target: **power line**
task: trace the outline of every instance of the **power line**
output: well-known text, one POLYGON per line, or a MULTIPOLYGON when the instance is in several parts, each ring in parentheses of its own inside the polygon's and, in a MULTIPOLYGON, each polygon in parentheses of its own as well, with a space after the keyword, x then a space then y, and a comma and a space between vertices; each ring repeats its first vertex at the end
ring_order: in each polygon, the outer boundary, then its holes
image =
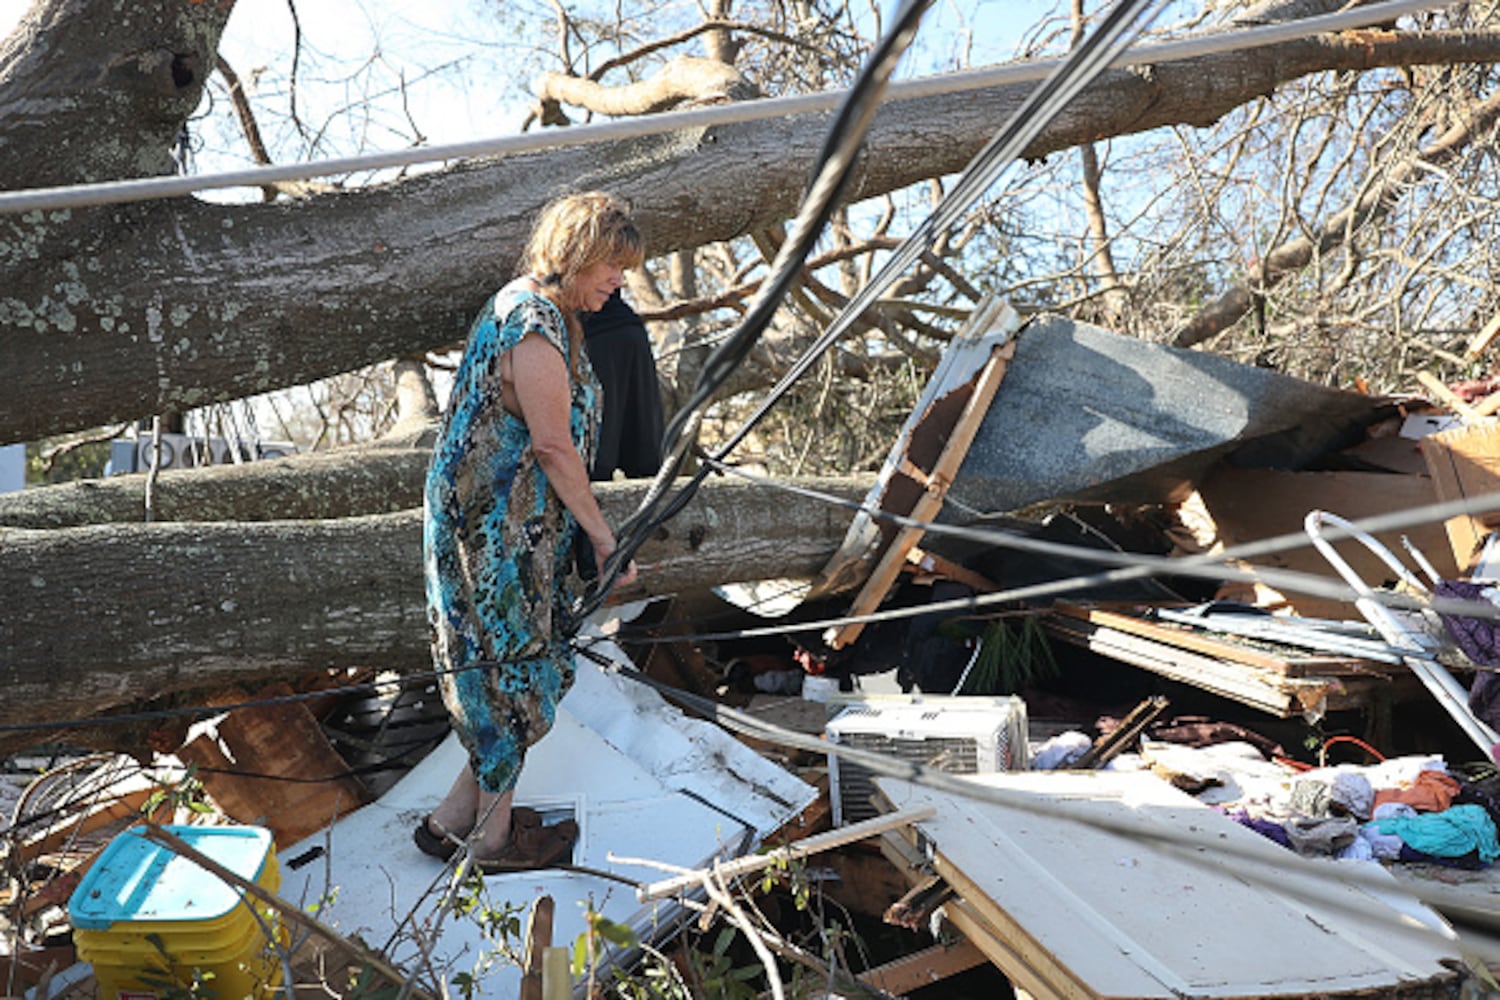
MULTIPOLYGON (((681 130, 702 129, 832 110, 840 105, 848 92, 837 90, 814 94, 772 98, 533 133, 496 137, 293 164, 261 166, 192 176, 153 177, 0 192, 0 214, 87 207, 179 197, 203 191, 264 186, 331 175, 490 156, 502 156, 620 141, 681 130)), ((1392 0, 1302 20, 1135 47, 1111 61, 1110 68, 1171 62, 1282 43, 1321 34, 1368 26, 1444 5, 1430 0, 1392 0)), ((890 84, 888 101, 907 100, 1041 80, 1062 61, 1055 59, 999 66, 890 84)))
MULTIPOLYGON (((706 359, 693 393, 665 431, 667 457, 640 506, 621 529, 619 547, 604 564, 576 614, 581 619, 599 606, 613 580, 660 524, 674 516, 690 499, 709 472, 706 464, 669 497, 665 493, 685 463, 709 399, 743 361, 798 276, 817 230, 821 229, 842 186, 884 85, 882 63, 894 63, 904 46, 892 44, 870 61, 850 97, 872 105, 861 117, 857 133, 837 121, 790 237, 780 250, 747 315, 733 335, 706 359)), ((735 433, 717 449, 714 459, 725 459, 808 369, 942 232, 985 191, 1068 102, 1126 48, 1139 31, 1138 18, 1155 0, 1122 0, 1111 8, 1101 24, 1036 88, 972 161, 938 206, 886 260, 877 274, 847 303, 831 325, 778 382, 735 433)), ((922 10, 907 8, 890 38, 914 29, 922 10)))

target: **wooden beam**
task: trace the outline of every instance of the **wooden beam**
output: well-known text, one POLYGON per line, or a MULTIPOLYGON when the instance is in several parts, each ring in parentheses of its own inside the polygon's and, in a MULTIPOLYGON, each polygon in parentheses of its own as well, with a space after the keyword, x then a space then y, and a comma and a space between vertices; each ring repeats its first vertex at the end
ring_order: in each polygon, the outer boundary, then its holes
MULTIPOLYGON (((987 362, 975 378, 972 391, 931 471, 923 479, 912 475, 924 489, 906 516, 915 521, 930 522, 940 510, 948 488, 958 471, 999 387, 1016 347, 1012 340, 994 348, 987 362)), ((849 616, 856 617, 872 613, 884 599, 906 561, 908 552, 918 543, 925 531, 922 527, 908 526, 900 529, 882 554, 851 606, 849 616)), ((839 649, 853 642, 863 630, 864 623, 853 623, 831 631, 826 640, 831 647, 839 649)))
POLYGON ((1476 360, 1480 354, 1490 347, 1500 333, 1500 312, 1489 319, 1470 341, 1465 350, 1464 355, 1466 360, 1476 360))
POLYGON ((983 575, 944 557, 929 552, 918 546, 914 546, 907 554, 907 560, 917 573, 948 579, 967 585, 978 593, 993 593, 1000 589, 998 585, 983 575))
MULTIPOLYGON (((732 878, 776 864, 810 855, 930 818, 935 812, 930 806, 893 812, 805 839, 763 854, 751 855, 714 865, 712 871, 721 877, 732 878)), ((637 888, 637 896, 642 902, 676 894, 701 883, 707 872, 691 872, 637 888)))
POLYGON ((1051 1000, 1103 1000, 1060 966, 1053 955, 1025 940, 1016 940, 1006 931, 992 923, 965 899, 961 898, 949 904, 945 911, 950 922, 1011 980, 1013 986, 1037 997, 1045 997, 1051 1000))
POLYGON ((1417 381, 1433 395, 1436 399, 1455 413, 1467 424, 1481 423, 1485 418, 1474 410, 1468 403, 1451 391, 1448 387, 1429 372, 1421 371, 1416 374, 1417 381))
POLYGON ((935 983, 987 961, 985 954, 966 938, 951 944, 938 944, 869 970, 858 977, 861 982, 890 994, 898 996, 935 983))
POLYGON ((518 1000, 544 1000, 544 973, 543 969, 545 953, 552 945, 553 920, 555 903, 551 895, 542 895, 534 902, 528 917, 525 940, 523 973, 518 1000))

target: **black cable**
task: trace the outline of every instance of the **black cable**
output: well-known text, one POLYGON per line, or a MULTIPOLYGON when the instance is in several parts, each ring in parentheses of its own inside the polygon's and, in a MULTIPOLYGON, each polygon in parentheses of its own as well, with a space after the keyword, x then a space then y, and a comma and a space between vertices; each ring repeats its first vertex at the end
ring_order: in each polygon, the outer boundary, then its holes
POLYGON ((706 474, 702 469, 668 499, 666 492, 683 467, 696 434, 692 432, 710 398, 750 352, 800 274, 803 263, 829 219, 849 179, 849 172, 899 58, 914 39, 917 26, 933 0, 905 0, 889 33, 880 40, 850 90, 828 132, 792 232, 782 246, 768 276, 733 334, 708 356, 691 396, 671 420, 664 436, 666 457, 641 505, 619 530, 619 545, 602 567, 572 614, 577 623, 599 608, 618 574, 660 524, 672 517, 689 501, 706 474))
MULTIPOLYGON (((748 435, 774 404, 899 275, 999 177, 1072 97, 1112 62, 1131 42, 1140 29, 1131 30, 1141 11, 1159 0, 1121 0, 1087 38, 1030 94, 1014 116, 973 161, 935 211, 896 250, 874 278, 854 296, 822 337, 809 349, 713 457, 723 459, 748 435)), ((728 342, 712 354, 690 402, 675 417, 667 432, 669 456, 635 514, 622 526, 620 543, 584 597, 575 616, 580 620, 597 609, 621 569, 658 526, 682 510, 709 472, 703 466, 668 500, 661 499, 667 485, 681 470, 690 443, 685 432, 700 419, 699 408, 738 365, 768 321, 770 313, 800 267, 812 242, 807 229, 800 224, 810 213, 799 214, 799 227, 777 257, 780 270, 763 286, 751 311, 758 325, 745 321, 728 342)), ((904 7, 891 40, 914 28, 923 11, 904 7)), ((877 83, 882 91, 885 78, 868 80, 863 72, 845 106, 864 96, 862 84, 877 83)), ((834 164, 830 161, 821 165, 817 189, 834 164)), ((880 69, 887 78, 889 71, 872 58, 865 70, 880 69)), ((844 176, 829 185, 832 195, 842 188, 844 176)), ((841 135, 840 149, 851 149, 850 137, 841 135)), ((832 204, 817 213, 820 228, 832 204)), ((846 173, 852 158, 840 168, 846 173)))

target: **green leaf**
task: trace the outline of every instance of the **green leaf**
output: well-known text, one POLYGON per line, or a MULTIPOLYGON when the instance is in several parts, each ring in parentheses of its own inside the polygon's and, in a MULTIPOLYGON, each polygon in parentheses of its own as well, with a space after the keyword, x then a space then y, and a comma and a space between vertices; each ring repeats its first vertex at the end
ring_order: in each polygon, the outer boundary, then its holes
POLYGON ((588 955, 588 932, 579 935, 574 944, 572 960, 570 967, 571 973, 575 979, 583 976, 587 967, 588 955))
POLYGON ((629 926, 615 922, 603 917, 597 917, 594 922, 594 929, 604 939, 614 945, 629 947, 634 946, 637 942, 637 936, 629 926))

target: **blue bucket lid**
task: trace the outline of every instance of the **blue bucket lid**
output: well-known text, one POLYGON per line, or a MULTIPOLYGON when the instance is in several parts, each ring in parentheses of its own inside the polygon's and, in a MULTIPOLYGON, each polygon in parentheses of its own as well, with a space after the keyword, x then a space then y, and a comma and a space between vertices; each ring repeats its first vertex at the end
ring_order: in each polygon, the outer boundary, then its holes
MULTIPOLYGON (((68 908, 74 928, 106 929, 121 921, 196 921, 216 919, 230 912, 240 901, 240 891, 206 870, 141 835, 145 827, 133 827, 111 840, 72 894, 68 908)), ((269 830, 251 826, 168 826, 162 826, 199 852, 249 881, 258 881, 273 842, 269 830)))

